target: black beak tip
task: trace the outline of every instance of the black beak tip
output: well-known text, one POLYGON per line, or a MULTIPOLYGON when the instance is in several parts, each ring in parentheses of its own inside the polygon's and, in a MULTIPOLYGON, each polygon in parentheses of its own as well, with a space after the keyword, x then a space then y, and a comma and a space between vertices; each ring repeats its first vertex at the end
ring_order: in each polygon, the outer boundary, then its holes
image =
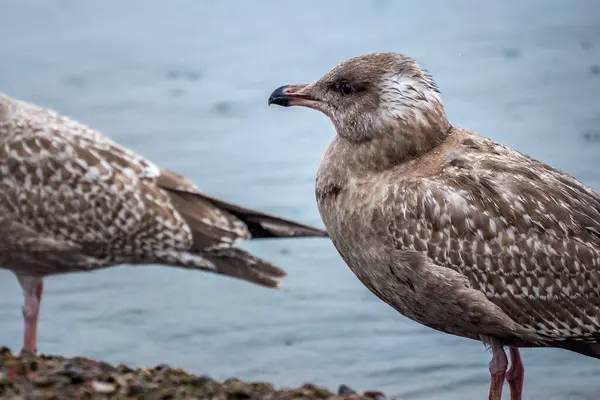
POLYGON ((288 96, 284 93, 284 89, 288 86, 286 85, 280 87, 273 91, 271 95, 269 96, 268 105, 274 104, 277 105, 285 107, 289 106, 289 100, 288 96))

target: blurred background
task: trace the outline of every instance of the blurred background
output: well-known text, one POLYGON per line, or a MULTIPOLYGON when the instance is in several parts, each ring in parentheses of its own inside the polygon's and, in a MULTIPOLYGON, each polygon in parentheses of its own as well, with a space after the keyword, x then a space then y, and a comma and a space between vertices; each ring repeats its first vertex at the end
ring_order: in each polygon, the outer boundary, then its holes
MULTIPOLYGON (((314 196, 314 178, 321 156, 335 132, 326 117, 310 110, 267 107, 268 94, 281 84, 311 82, 348 57, 375 51, 395 51, 414 56, 431 72, 441 88, 451 122, 469 128, 562 169, 600 190, 600 4, 597 0, 411 1, 372 0, 304 1, 255 0, 251 2, 138 0, 134 1, 2 0, 0 4, 0 89, 9 95, 47 106, 94 127, 159 164, 188 176, 207 194, 322 227, 314 196)), ((289 277, 281 291, 271 291, 229 278, 162 267, 120 267, 91 273, 48 278, 42 306, 39 348, 44 352, 87 356, 136 365, 167 363, 221 379, 233 376, 287 386, 312 381, 335 390, 341 382, 357 389, 378 389, 405 399, 477 399, 487 395, 489 352, 479 343, 439 333, 407 320, 368 292, 341 260, 327 240, 281 240, 248 244, 249 249, 288 269, 289 277)), ((592 399, 600 390, 600 362, 564 350, 522 350, 527 372, 525 395, 532 399, 592 399)), ((22 343, 21 293, 13 274, 0 270, 0 343, 17 351, 22 343)))

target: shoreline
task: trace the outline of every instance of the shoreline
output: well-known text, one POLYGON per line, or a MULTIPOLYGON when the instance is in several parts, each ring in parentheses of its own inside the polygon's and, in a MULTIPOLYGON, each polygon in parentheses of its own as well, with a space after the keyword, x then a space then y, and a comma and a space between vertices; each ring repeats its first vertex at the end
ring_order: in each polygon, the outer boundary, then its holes
POLYGON ((196 375, 163 363, 153 367, 131 368, 124 364, 115 366, 105 362, 82 357, 67 358, 57 355, 15 355, 6 347, 0 347, 0 399, 138 399, 209 399, 213 400, 230 399, 241 400, 245 399, 296 400, 300 399, 357 400, 383 400, 387 398, 380 392, 356 392, 342 384, 336 394, 323 387, 308 383, 296 388, 276 388, 273 384, 266 382, 250 382, 232 378, 219 382, 205 375, 196 375))

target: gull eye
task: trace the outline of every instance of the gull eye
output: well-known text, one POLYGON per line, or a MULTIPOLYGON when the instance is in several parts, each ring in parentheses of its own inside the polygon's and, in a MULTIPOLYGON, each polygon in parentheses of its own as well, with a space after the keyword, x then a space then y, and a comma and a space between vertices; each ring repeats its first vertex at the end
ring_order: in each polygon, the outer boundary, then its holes
POLYGON ((340 84, 339 89, 341 93, 345 96, 350 95, 354 90, 353 86, 347 81, 342 81, 340 84))

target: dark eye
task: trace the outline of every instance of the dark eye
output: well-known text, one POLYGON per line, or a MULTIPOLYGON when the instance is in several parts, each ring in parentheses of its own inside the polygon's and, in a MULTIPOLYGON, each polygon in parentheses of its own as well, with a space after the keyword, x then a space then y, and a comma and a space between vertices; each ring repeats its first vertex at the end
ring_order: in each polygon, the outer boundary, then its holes
POLYGON ((342 81, 340 84, 339 89, 343 95, 350 95, 354 90, 353 86, 347 81, 342 81))

